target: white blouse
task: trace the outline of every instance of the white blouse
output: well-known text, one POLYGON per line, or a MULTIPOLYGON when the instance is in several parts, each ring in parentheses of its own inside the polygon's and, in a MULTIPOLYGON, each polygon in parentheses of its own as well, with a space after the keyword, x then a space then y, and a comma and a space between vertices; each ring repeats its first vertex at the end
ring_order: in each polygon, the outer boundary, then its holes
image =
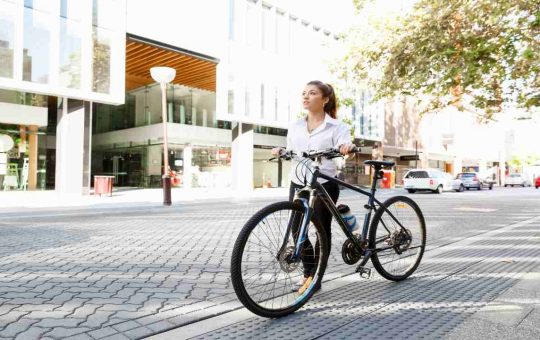
MULTIPOLYGON (((287 140, 287 150, 293 150, 298 156, 303 152, 318 150, 325 150, 331 148, 337 148, 342 145, 347 143, 351 143, 350 127, 326 114, 324 122, 309 134, 306 118, 302 118, 293 123, 288 129, 287 140)), ((308 178, 306 166, 299 165, 299 159, 293 159, 291 166, 290 178, 295 184, 304 185, 304 178, 308 178)), ((323 159, 320 168, 320 172, 332 177, 336 177, 337 171, 336 163, 333 160, 323 159)), ((321 184, 327 180, 319 178, 321 184)))

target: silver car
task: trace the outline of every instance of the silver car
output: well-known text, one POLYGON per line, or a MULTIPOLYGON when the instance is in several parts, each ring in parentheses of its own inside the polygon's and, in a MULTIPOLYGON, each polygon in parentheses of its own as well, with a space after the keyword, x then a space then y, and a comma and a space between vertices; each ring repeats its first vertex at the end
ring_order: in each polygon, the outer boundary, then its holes
POLYGON ((492 191, 494 182, 481 177, 477 172, 465 172, 457 175, 457 178, 462 180, 464 187, 468 190, 472 188, 479 190, 481 190, 484 188, 488 188, 492 191))

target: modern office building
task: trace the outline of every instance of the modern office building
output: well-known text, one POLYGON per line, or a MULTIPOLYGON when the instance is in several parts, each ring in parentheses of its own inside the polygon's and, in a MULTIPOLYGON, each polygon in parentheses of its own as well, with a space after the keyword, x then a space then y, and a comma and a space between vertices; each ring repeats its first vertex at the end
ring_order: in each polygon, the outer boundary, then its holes
POLYGON ((60 0, 56 1, 34 0, 1 0, 0 5, 0 138, 0 185, 3 190, 27 189, 32 190, 56 187, 60 192, 87 193, 90 183, 90 165, 92 102, 120 104, 124 102, 125 22, 125 0, 84 0, 78 1, 60 0))
MULTIPOLYGON (((92 162, 92 173, 115 175, 117 185, 144 187, 159 186, 162 169, 162 146, 160 89, 149 76, 149 69, 154 66, 169 66, 177 69, 177 77, 169 86, 167 92, 167 107, 170 162, 174 177, 173 185, 184 187, 232 187, 239 190, 250 190, 254 187, 288 186, 288 163, 269 162, 269 148, 286 145, 286 127, 302 113, 300 94, 305 83, 314 79, 329 80, 328 63, 334 55, 339 43, 336 35, 324 27, 324 23, 315 23, 288 9, 287 2, 273 1, 229 0, 220 2, 204 1, 194 2, 184 8, 176 3, 164 1, 183 13, 182 20, 177 20, 177 11, 164 11, 157 15, 149 14, 145 3, 128 2, 127 12, 126 89, 126 105, 118 106, 98 104, 95 111, 92 162), (174 30, 166 29, 174 21, 174 30)), ((343 115, 352 114, 343 109, 343 115)), ((356 111, 359 122, 361 113, 356 111)))
MULTIPOLYGON (((163 141, 160 90, 148 73, 152 66, 168 66, 176 69, 177 75, 167 89, 167 115, 173 185, 188 187, 232 187, 243 190, 259 187, 287 185, 288 164, 267 162, 270 147, 286 145, 286 127, 301 114, 300 94, 305 83, 313 79, 332 80, 326 66, 339 46, 337 36, 326 27, 324 22, 315 22, 290 8, 287 1, 238 0, 218 1, 207 0, 183 2, 164 0, 153 2, 92 0, 0 0, 0 179, 5 190, 55 188, 62 192, 87 193, 92 185, 92 175, 114 175, 116 186, 159 187, 163 166, 163 141)), ((360 122, 363 112, 352 109, 347 114, 360 122)))

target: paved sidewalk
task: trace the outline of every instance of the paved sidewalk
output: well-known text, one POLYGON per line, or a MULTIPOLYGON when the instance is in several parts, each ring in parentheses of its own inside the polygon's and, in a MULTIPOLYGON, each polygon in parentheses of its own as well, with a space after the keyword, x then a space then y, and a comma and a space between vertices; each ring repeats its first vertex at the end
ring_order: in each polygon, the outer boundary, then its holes
MULTIPOLYGON (((92 193, 90 195, 60 194, 54 190, 40 191, 0 191, 0 213, 12 213, 32 210, 33 211, 56 209, 121 208, 131 208, 139 206, 150 207, 163 207, 163 189, 141 189, 137 188, 129 189, 121 189, 114 189, 112 196, 97 196, 92 193)), ((248 199, 260 199, 280 197, 287 197, 289 188, 279 188, 257 189, 250 192, 235 192, 229 188, 219 189, 197 188, 187 189, 173 188, 171 193, 173 206, 188 203, 199 203, 211 201, 242 201, 248 199)))
MULTIPOLYGON (((200 321, 219 326, 218 321, 242 310, 231 286, 229 273, 230 253, 239 230, 248 218, 261 207, 287 195, 284 189, 272 189, 246 199, 227 196, 217 200, 214 195, 196 199, 175 200, 173 207, 162 207, 159 189, 151 198, 149 191, 129 191, 135 195, 114 201, 104 197, 105 205, 82 203, 64 206, 67 213, 58 212, 59 208, 55 202, 47 202, 47 193, 38 201, 50 207, 37 208, 37 203, 21 210, 13 201, 12 213, 3 213, 0 223, 0 339, 137 339, 182 327, 176 330, 183 333, 190 327, 197 327, 201 332, 200 321)), ((454 251, 458 256, 424 261, 417 279, 403 283, 406 305, 413 309, 422 301, 441 309, 440 304, 432 304, 448 288, 457 295, 461 286, 445 285, 454 282, 468 283, 462 290, 472 293, 466 302, 478 310, 489 302, 518 280, 517 274, 528 271, 536 260, 539 226, 536 222, 518 233, 510 233, 499 239, 490 238, 483 246, 463 252, 456 242, 491 231, 531 220, 540 214, 540 198, 537 191, 526 188, 506 191, 476 192, 467 194, 413 195, 424 212, 429 225, 428 238, 429 256, 435 256, 438 248, 454 251), (515 250, 518 256, 515 264, 505 262, 515 250), (414 290, 420 283, 430 295, 423 295, 414 290), (488 259, 471 268, 466 261, 488 259), (430 287, 436 277, 442 278, 440 285, 430 287), (408 301, 416 295, 429 300, 408 301), (492 260, 495 267, 481 267, 492 260), (456 268, 464 270, 455 279, 456 268), (502 253, 492 253, 493 248, 502 253), (504 272, 509 267, 513 272, 504 272)), ((351 296, 381 298, 385 302, 392 302, 393 284, 385 281, 370 280, 371 289, 380 295, 369 295, 364 285, 356 285, 359 279, 341 259, 341 240, 336 232, 333 236, 330 268, 320 297, 334 304, 322 309, 321 327, 363 313, 348 312, 348 308, 356 308, 351 296), (330 288, 344 285, 353 290, 335 291, 330 288)), ((254 318, 252 314, 246 316, 262 332, 276 322, 254 318)), ((360 204, 344 193, 341 202, 349 204, 355 214, 359 214, 360 204)), ((308 313, 318 306, 311 303, 297 315, 307 315, 306 327, 317 317, 308 313)), ((444 311, 459 314, 464 311, 451 304, 444 311)), ((382 191, 379 198, 383 199, 394 192, 382 191)), ((411 323, 405 319, 396 319, 405 326, 411 323)), ((377 309, 378 300, 368 307, 377 309)), ((250 333, 235 333, 239 338, 250 333)), ((530 312, 529 316, 535 317, 538 312, 530 312)))
POLYGON ((184 339, 353 339, 365 338, 374 339, 416 339, 420 338, 457 340, 462 339, 538 339, 540 327, 540 217, 528 220, 427 252, 420 268, 410 279, 397 283, 386 281, 379 277, 371 280, 362 280, 356 275, 349 275, 323 285, 324 289, 299 311, 286 317, 278 319, 265 319, 241 310, 150 337, 151 340, 184 339))

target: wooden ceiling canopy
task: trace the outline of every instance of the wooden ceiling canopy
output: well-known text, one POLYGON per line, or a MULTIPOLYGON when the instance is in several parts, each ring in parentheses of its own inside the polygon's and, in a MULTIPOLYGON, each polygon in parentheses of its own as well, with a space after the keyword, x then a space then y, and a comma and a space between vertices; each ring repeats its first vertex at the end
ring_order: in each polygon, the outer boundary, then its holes
POLYGON ((166 66, 176 69, 176 76, 172 83, 197 88, 214 92, 216 91, 216 62, 208 60, 167 48, 161 48, 152 44, 128 38, 126 41, 126 92, 143 86, 155 83, 150 74, 150 68, 156 66, 166 66))

